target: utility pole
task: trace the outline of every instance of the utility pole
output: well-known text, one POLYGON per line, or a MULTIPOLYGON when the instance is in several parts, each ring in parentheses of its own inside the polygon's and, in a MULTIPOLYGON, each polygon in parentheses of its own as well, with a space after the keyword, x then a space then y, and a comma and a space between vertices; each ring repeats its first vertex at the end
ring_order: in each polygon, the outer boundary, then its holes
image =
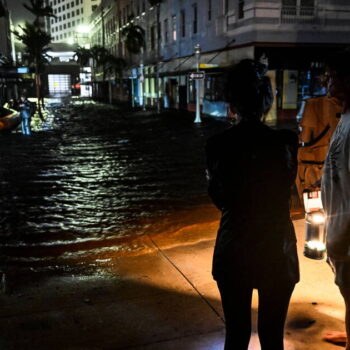
MULTIPOLYGON (((198 79, 195 80, 196 92, 196 112, 195 123, 201 123, 200 108, 200 80, 198 79)), ((197 73, 199 72, 200 58, 201 53, 201 49, 200 44, 196 44, 194 48, 194 52, 196 57, 196 69, 197 73)))
POLYGON ((156 83, 157 103, 157 112, 159 115, 161 110, 160 101, 160 93, 159 74, 160 62, 159 64, 160 58, 160 37, 161 33, 160 22, 160 4, 159 2, 156 6, 157 14, 157 25, 156 23, 157 29, 157 54, 156 73, 156 83))

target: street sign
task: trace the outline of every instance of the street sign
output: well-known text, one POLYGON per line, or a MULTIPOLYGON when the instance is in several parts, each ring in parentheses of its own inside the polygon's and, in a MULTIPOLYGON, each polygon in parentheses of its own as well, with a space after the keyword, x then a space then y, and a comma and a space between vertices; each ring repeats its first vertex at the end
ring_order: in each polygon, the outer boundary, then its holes
POLYGON ((199 71, 197 72, 192 72, 188 74, 188 76, 190 80, 201 80, 205 78, 205 72, 203 71, 199 71))

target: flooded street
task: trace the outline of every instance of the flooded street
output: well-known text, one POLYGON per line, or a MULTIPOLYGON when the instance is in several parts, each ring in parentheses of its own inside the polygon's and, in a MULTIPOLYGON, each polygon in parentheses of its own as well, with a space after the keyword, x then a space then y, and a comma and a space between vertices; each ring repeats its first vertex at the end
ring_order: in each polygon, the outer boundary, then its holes
POLYGON ((158 116, 148 112, 132 112, 101 105, 76 105, 52 110, 53 115, 29 137, 18 133, 0 134, 0 206, 1 210, 0 237, 2 248, 9 261, 23 261, 47 258, 65 253, 85 251, 86 256, 95 249, 111 246, 115 249, 130 236, 141 235, 152 232, 161 232, 186 223, 191 211, 196 212, 209 203, 206 190, 204 151, 205 139, 227 127, 228 123, 208 118, 200 125, 194 124, 189 117, 178 112, 169 113, 158 116))

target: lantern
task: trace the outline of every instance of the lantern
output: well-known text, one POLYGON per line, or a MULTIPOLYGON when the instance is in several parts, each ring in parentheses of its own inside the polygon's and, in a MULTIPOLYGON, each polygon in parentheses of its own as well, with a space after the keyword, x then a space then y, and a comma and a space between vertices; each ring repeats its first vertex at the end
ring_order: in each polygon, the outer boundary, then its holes
POLYGON ((326 253, 325 234, 325 217, 321 200, 321 191, 312 191, 310 192, 304 192, 303 195, 305 211, 306 230, 305 234, 305 238, 304 255, 309 258, 319 260, 324 258, 326 253))

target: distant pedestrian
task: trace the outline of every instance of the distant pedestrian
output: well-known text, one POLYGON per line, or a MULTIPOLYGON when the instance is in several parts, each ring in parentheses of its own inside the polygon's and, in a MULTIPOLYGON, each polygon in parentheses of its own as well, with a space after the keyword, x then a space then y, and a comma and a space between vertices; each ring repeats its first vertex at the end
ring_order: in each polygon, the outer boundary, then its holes
POLYGON ((226 324, 225 350, 247 350, 251 334, 251 306, 253 289, 257 289, 259 296, 258 319, 258 333, 262 350, 283 350, 283 342, 284 326, 291 295, 295 285, 299 279, 299 269, 294 228, 290 218, 289 203, 291 188, 294 182, 297 168, 297 154, 298 140, 297 135, 290 131, 276 131, 263 124, 262 120, 272 106, 273 96, 270 79, 265 76, 268 67, 264 63, 246 59, 237 64, 230 72, 228 78, 228 98, 232 112, 237 114, 238 123, 222 133, 209 139, 206 146, 207 166, 210 196, 222 214, 214 251, 213 264, 213 277, 217 282, 222 301, 226 324))
MULTIPOLYGON (((326 62, 325 82, 327 87, 328 96, 336 99, 342 108, 342 114, 339 122, 331 140, 323 172, 321 189, 322 195, 322 201, 326 216, 326 239, 328 260, 335 274, 335 282, 344 298, 346 311, 345 320, 346 333, 342 332, 330 332, 325 335, 324 339, 329 341, 338 342, 346 342, 347 338, 350 334, 350 63, 350 50, 348 49, 331 56, 326 62)), ((346 345, 346 350, 350 350, 350 341, 346 345)))
POLYGON ((26 96, 22 95, 20 98, 19 106, 21 119, 22 133, 24 135, 30 135, 31 133, 31 129, 30 125, 31 119, 32 106, 30 101, 28 100, 26 96))

